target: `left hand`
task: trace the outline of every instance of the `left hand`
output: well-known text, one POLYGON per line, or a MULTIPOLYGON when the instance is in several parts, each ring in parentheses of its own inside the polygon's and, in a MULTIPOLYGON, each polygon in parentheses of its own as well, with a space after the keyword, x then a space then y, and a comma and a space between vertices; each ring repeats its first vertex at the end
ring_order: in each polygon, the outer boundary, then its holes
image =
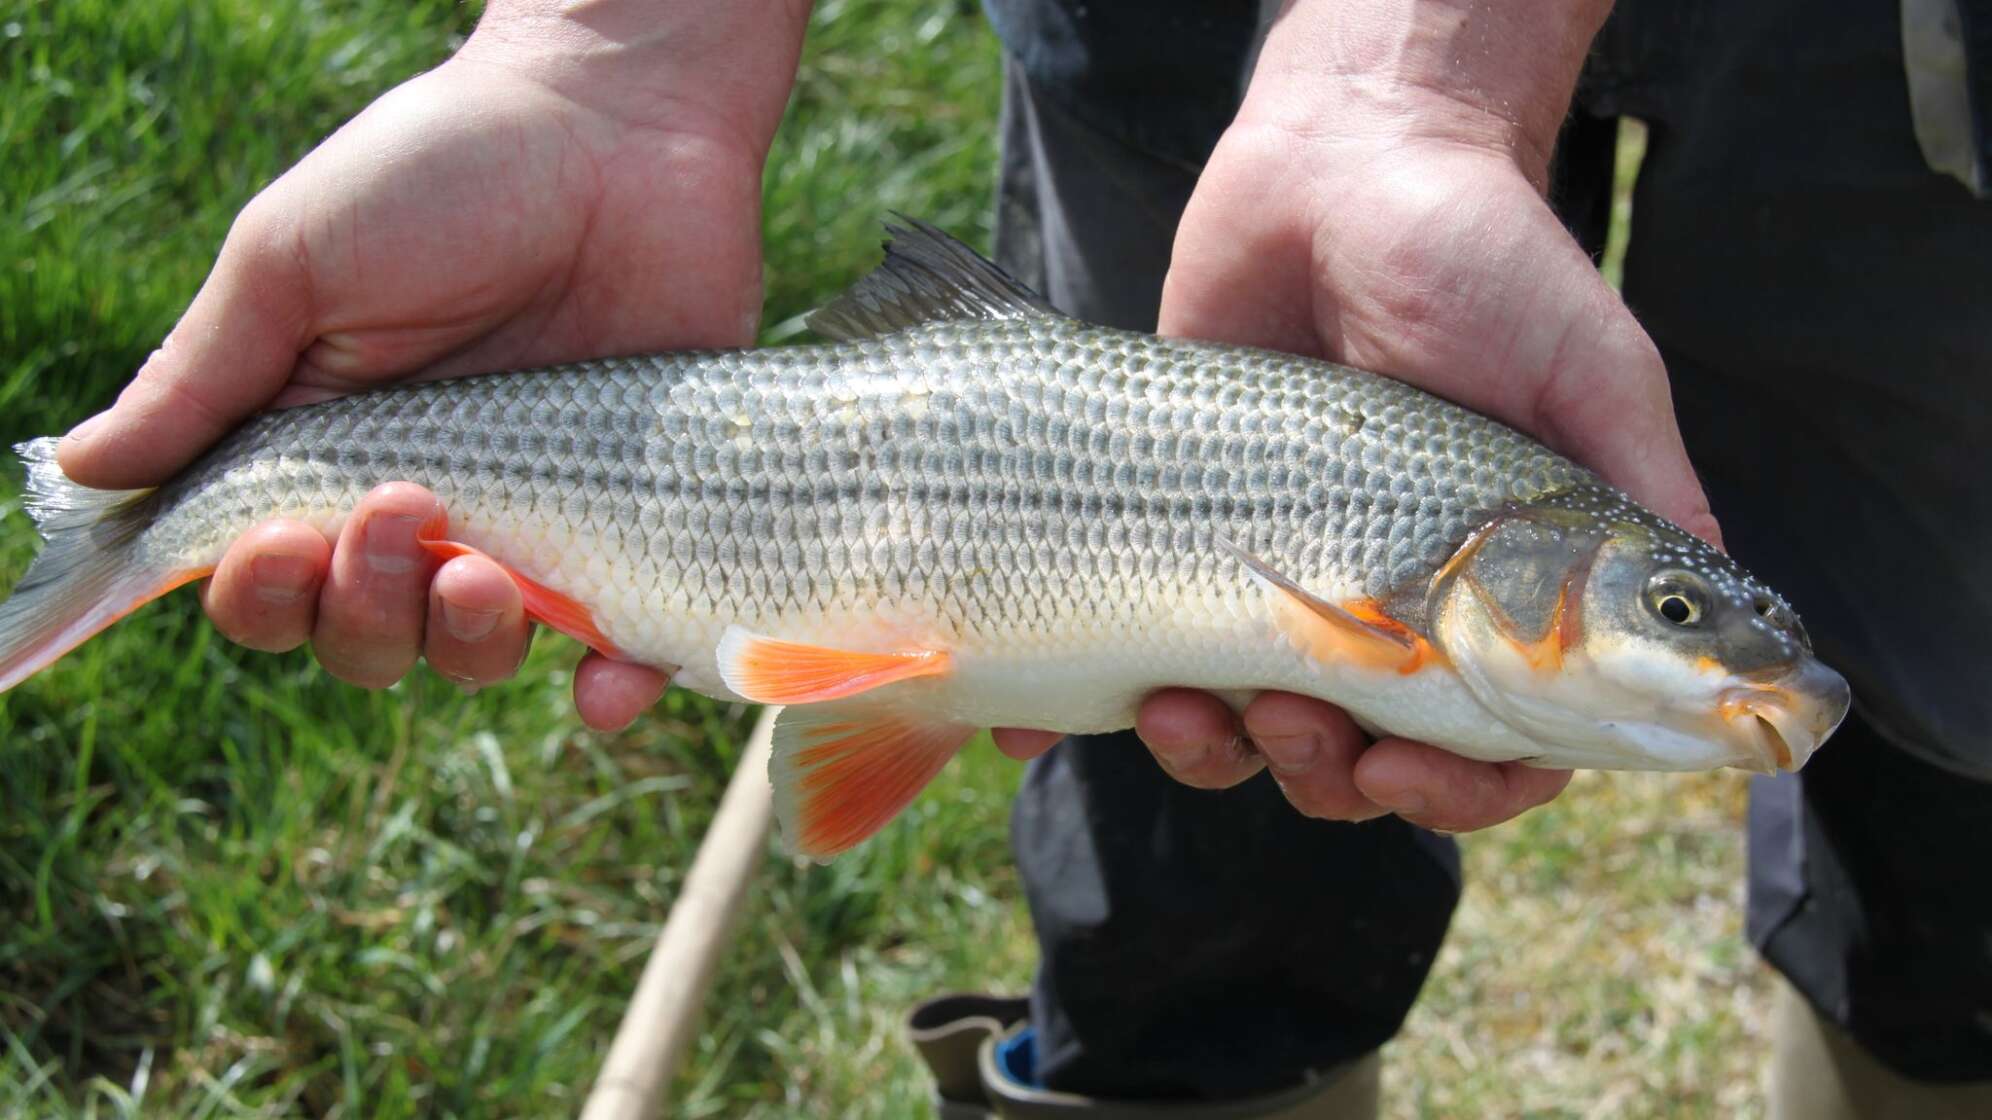
MULTIPOLYGON (((76 482, 109 489, 159 485, 253 411, 335 397, 406 379, 538 366, 595 355, 750 343, 761 300, 759 218, 763 163, 791 87, 807 11, 785 0, 699 0, 660 7, 649 0, 490 0, 473 36, 449 61, 385 94, 252 200, 238 217, 205 284, 179 323, 110 410, 73 431, 60 448, 62 467, 76 482)), ((312 525, 280 518, 255 527, 231 546, 203 590, 203 604, 222 633, 248 647, 279 652, 308 642, 328 674, 364 687, 389 687, 422 656, 441 674, 473 688, 512 676, 531 634, 518 588, 492 560, 464 555, 437 567, 417 541, 417 527, 440 508, 435 494, 401 482, 381 487, 361 502, 333 542, 312 525)), ((573 674, 575 707, 586 724, 604 730, 625 726, 664 691, 666 673, 587 654, 573 674)))

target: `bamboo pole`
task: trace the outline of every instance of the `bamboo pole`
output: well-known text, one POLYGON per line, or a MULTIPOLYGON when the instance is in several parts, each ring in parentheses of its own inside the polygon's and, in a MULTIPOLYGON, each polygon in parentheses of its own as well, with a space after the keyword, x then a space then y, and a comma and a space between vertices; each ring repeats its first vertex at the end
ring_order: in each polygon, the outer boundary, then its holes
POLYGON ((664 1091, 695 1032, 697 1017, 728 936, 741 914, 748 887, 763 859, 772 806, 768 767, 772 728, 778 708, 763 709, 671 912, 642 973, 628 1009, 582 1112, 582 1120, 649 1120, 658 1115, 664 1091))

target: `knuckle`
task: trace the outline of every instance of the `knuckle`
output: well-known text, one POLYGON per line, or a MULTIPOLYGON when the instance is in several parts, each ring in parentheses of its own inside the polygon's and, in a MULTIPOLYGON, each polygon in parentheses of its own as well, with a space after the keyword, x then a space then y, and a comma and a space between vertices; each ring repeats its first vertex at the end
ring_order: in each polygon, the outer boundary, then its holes
POLYGON ((285 199, 287 179, 281 178, 246 202, 231 224, 223 243, 223 254, 231 266, 259 271, 274 265, 299 267, 300 271, 309 267, 308 242, 294 218, 295 206, 285 199))
POLYGON ((230 410, 209 399, 207 385, 197 381, 186 365, 148 360, 139 370, 120 398, 121 402, 136 402, 141 409, 151 412, 189 418, 199 425, 223 432, 234 425, 236 417, 230 410))

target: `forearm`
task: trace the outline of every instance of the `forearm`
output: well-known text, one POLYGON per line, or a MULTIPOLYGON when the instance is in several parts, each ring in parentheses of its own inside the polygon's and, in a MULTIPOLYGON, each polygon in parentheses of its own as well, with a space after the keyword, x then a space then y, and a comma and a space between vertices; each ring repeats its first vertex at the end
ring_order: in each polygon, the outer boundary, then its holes
POLYGON ((1453 140, 1496 148, 1512 154, 1539 186, 1589 46, 1610 10, 1608 0, 1289 0, 1260 55, 1243 114, 1302 133, 1349 137, 1352 132, 1453 140))
POLYGON ((812 0, 489 0, 485 14, 459 57, 517 68, 569 99, 638 126, 670 126, 688 106, 707 119, 722 120, 763 152, 779 122, 792 86, 812 0))

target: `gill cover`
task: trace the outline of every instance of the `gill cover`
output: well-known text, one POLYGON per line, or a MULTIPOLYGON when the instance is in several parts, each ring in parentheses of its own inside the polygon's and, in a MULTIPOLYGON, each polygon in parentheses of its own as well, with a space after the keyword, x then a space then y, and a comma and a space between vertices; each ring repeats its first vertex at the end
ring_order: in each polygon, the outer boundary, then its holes
POLYGON ((1595 722, 1585 710, 1595 706, 1594 699, 1581 697, 1578 682, 1589 675, 1583 662, 1584 600, 1592 568, 1607 537, 1602 525, 1557 511, 1503 514, 1476 531, 1434 578, 1428 610, 1436 640, 1477 699, 1511 728, 1548 746, 1564 747, 1595 738, 1595 722))

